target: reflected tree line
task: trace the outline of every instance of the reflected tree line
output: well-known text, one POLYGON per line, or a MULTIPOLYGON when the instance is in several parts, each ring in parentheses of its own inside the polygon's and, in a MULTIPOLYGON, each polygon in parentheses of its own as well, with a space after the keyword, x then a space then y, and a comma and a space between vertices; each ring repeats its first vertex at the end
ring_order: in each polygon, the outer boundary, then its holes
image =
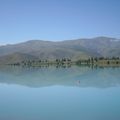
POLYGON ((56 65, 58 67, 62 66, 63 67, 70 67, 72 65, 120 65, 120 57, 113 57, 109 58, 105 57, 107 58, 103 57, 92 57, 88 59, 81 59, 74 61, 73 62, 70 58, 56 59, 52 61, 46 59, 44 60, 41 59, 37 60, 23 60, 23 61, 11 64, 11 65, 16 66, 31 66, 35 67, 40 66, 38 67, 44 66, 49 67, 51 65, 56 65))

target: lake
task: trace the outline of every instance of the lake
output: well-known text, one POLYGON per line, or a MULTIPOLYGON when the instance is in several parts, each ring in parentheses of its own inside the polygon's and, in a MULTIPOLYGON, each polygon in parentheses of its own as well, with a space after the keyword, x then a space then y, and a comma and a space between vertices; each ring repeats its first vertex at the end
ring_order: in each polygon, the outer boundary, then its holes
POLYGON ((53 67, 55 66, 37 68, 27 67, 10 67, 1 66, 0 69, 0 120, 120 120, 120 68, 110 67, 97 67, 83 66, 61 67, 53 67))

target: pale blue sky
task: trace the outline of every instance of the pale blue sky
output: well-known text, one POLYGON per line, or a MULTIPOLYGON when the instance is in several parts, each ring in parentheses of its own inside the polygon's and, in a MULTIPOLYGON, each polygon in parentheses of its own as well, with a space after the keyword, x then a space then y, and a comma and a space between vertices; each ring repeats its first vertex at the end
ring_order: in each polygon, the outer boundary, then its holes
POLYGON ((120 38, 120 0, 0 0, 0 44, 15 43, 21 42, 33 39, 48 40, 52 40, 54 41, 71 39, 82 38, 86 38, 100 36, 106 36, 120 38))

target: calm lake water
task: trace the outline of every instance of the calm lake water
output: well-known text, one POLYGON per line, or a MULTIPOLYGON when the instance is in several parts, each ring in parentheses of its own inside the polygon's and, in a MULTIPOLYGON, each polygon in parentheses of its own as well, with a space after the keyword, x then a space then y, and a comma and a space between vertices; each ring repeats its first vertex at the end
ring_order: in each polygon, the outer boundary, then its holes
POLYGON ((0 67, 0 120, 120 120, 120 68, 111 68, 113 67, 105 68, 99 68, 97 67, 93 68, 86 66, 83 67, 73 66, 69 68, 57 68, 52 66, 48 68, 33 68, 11 67, 0 67))

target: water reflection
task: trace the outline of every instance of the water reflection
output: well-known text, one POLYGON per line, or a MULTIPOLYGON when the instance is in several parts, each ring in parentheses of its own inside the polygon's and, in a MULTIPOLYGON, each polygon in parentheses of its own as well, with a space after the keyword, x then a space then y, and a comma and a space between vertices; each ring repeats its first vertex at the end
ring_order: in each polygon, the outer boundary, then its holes
POLYGON ((50 66, 32 67, 8 67, 2 66, 4 67, 0 67, 0 83, 11 84, 15 84, 22 85, 30 87, 43 87, 57 85, 67 86, 86 87, 92 87, 103 88, 120 86, 120 68, 112 67, 107 67, 89 66, 50 66))
POLYGON ((120 87, 115 87, 120 85, 120 68, 104 67, 101 68, 92 66, 80 66, 62 67, 58 67, 50 66, 48 67, 40 67, 42 68, 36 67, 0 67, 0 98, 1 96, 0 103, 0 120, 105 120, 120 120, 120 93, 120 87), (108 88, 106 89, 100 89, 102 88, 108 88))

